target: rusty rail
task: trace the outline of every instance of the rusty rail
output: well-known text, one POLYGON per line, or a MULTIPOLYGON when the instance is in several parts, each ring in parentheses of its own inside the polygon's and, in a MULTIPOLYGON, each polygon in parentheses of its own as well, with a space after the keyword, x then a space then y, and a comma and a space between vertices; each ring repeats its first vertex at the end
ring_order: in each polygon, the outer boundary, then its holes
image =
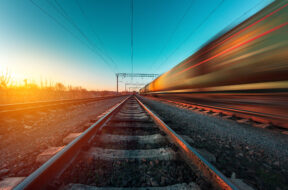
POLYGON ((209 181, 213 184, 215 188, 220 189, 230 190, 234 190, 238 189, 233 183, 218 170, 210 163, 204 158, 193 148, 179 135, 168 126, 157 116, 148 108, 137 98, 136 98, 138 102, 149 114, 158 125, 161 129, 163 131, 167 134, 169 138, 180 150, 183 156, 191 167, 199 169, 200 171, 206 178, 209 181))
POLYGON ((22 190, 43 189, 43 187, 47 187, 50 182, 57 176, 62 173, 65 168, 75 159, 83 147, 96 135, 99 128, 118 110, 129 97, 127 97, 122 101, 118 104, 114 106, 111 110, 92 125, 79 136, 71 142, 59 152, 51 158, 46 162, 39 168, 27 177, 19 184, 13 190, 22 190))
POLYGON ((250 119, 254 121, 266 124, 272 124, 281 128, 288 129, 288 117, 283 117, 278 115, 272 114, 263 113, 252 111, 233 108, 228 107, 207 105, 198 103, 186 102, 181 102, 181 100, 177 100, 177 101, 167 99, 159 98, 153 98, 153 99, 175 104, 183 106, 190 108, 197 108, 202 109, 206 111, 210 111, 218 113, 221 113, 230 116, 234 116, 247 119, 250 119))
MULTIPOLYGON (((121 109, 121 108, 124 103, 129 97, 123 100, 123 101, 116 105, 106 114, 102 117, 79 136, 70 143, 59 152, 51 158, 33 173, 27 177, 19 184, 14 188, 15 190, 42 189, 47 187, 51 181, 61 175, 64 170, 71 164, 80 152, 82 148, 89 144, 89 141, 94 138, 97 133, 106 122, 110 120, 114 113, 121 109)), ((136 97, 136 99, 141 106, 142 106, 153 119, 160 128, 160 129, 166 133, 170 141, 179 147, 181 153, 183 157, 186 161, 193 169, 197 168, 204 177, 217 189, 237 190, 239 188, 234 184, 219 171, 211 164, 207 161, 193 148, 186 142, 149 109, 136 97)))

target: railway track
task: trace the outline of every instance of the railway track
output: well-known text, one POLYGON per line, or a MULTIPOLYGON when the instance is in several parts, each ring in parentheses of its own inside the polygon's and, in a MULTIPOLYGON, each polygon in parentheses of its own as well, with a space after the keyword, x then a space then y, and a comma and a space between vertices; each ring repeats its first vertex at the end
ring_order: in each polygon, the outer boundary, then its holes
MULTIPOLYGON (((254 111, 247 109, 241 108, 241 106, 237 107, 237 105, 231 106, 233 104, 221 105, 212 105, 209 103, 205 104, 205 103, 192 102, 188 100, 177 98, 170 98, 148 97, 155 100, 174 104, 180 107, 186 108, 192 110, 198 110, 202 112, 216 116, 220 116, 226 118, 233 118, 240 123, 248 123, 250 122, 253 126, 261 128, 270 128, 277 129, 286 133, 288 128, 288 118, 282 114, 283 115, 277 115, 277 113, 263 113, 258 111, 254 111)), ((241 105, 244 107, 253 108, 254 105, 241 105)))
POLYGON ((62 106, 67 106, 71 105, 87 103, 91 102, 98 101, 111 98, 117 97, 119 96, 108 96, 104 97, 91 98, 77 99, 68 99, 52 101, 46 101, 36 102, 24 103, 12 104, 8 104, 0 105, 0 116, 4 116, 9 114, 20 113, 25 112, 25 113, 30 111, 39 110, 50 108, 54 108, 62 106))
POLYGON ((119 189, 128 187, 133 188, 152 189, 161 187, 165 189, 243 189, 236 180, 232 180, 226 177, 220 172, 182 138, 177 134, 141 102, 134 95, 127 98, 112 108, 100 119, 51 158, 33 173, 15 187, 16 190, 23 189, 108 189, 112 188, 119 189))

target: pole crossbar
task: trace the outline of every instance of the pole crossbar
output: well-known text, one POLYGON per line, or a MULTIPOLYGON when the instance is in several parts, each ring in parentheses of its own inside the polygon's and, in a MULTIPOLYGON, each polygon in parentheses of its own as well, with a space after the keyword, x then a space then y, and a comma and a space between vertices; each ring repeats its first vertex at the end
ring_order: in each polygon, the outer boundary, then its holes
POLYGON ((118 76, 126 78, 124 77, 156 77, 160 75, 158 74, 153 74, 139 73, 116 73, 116 77, 118 74, 118 76))
MULTIPOLYGON (((144 77, 148 77, 152 78, 160 76, 159 75, 159 74, 143 73, 116 73, 116 79, 117 95, 119 91, 119 77, 123 77, 124 78, 129 77, 133 78, 134 77, 138 77, 142 78, 144 77)), ((126 85, 125 88, 126 90, 126 85)))

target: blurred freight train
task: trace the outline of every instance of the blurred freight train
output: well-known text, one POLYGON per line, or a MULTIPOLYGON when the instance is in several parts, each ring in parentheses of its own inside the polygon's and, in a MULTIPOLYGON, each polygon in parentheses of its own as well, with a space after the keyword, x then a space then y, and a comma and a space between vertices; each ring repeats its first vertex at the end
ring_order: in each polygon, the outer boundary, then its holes
POLYGON ((279 111, 287 117, 288 89, 288 0, 277 0, 272 3, 251 17, 211 42, 199 50, 194 54, 167 72, 163 74, 140 90, 140 94, 150 94, 158 96, 181 97, 189 98, 199 101, 225 101, 252 102, 262 104, 267 104, 276 109, 285 106, 285 110, 279 111))
POLYGON ((233 29, 207 45, 191 56, 167 72, 163 74, 152 82, 139 91, 142 93, 153 92, 165 92, 169 93, 174 92, 207 92, 255 90, 283 91, 287 91, 288 85, 288 1, 281 1, 280 0, 271 4, 255 15, 237 26, 233 29))

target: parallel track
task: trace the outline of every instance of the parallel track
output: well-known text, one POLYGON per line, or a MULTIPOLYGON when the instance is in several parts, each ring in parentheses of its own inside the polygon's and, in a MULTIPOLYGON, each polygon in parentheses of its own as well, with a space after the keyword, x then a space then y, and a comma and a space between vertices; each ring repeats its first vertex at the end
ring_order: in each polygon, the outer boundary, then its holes
POLYGON ((31 102, 29 103, 9 104, 0 105, 0 116, 3 116, 9 114, 18 113, 36 110, 40 110, 44 109, 57 107, 70 105, 77 104, 87 103, 107 99, 113 98, 118 96, 107 96, 105 97, 90 98, 80 99, 68 99, 52 101, 31 102))
POLYGON ((191 188, 191 183, 195 184, 196 179, 204 180, 206 185, 219 189, 239 189, 234 184, 205 159, 149 109, 138 99, 133 96, 127 98, 112 108, 111 110, 54 156, 33 173, 22 181, 15 189, 44 189, 49 187, 58 188, 57 184, 66 185, 65 189, 90 188, 88 185, 110 187, 150 187, 137 180, 142 179, 141 176, 149 175, 153 176, 153 172, 164 172, 160 174, 170 180, 162 182, 162 177, 160 182, 157 177, 151 181, 151 186, 162 186, 173 185, 171 180, 175 183, 188 183, 191 188), (175 176, 180 167, 180 173, 187 173, 179 179, 173 179, 170 175, 175 176), (122 184, 125 171, 128 172, 130 179, 126 184, 122 184), (106 167, 108 161, 112 163, 112 167, 106 167), (199 176, 191 178, 192 175, 199 176), (83 185, 76 184, 74 183, 82 183, 83 185), (100 170, 102 166, 105 170, 100 170), (186 164, 191 167, 185 167, 186 164), (100 182, 96 180, 101 178, 100 182), (172 167, 171 171, 168 170, 172 167))
MULTIPOLYGON (((247 121, 254 121, 258 123, 260 123, 255 125, 256 126, 264 126, 263 128, 266 126, 273 126, 287 130, 288 128, 288 117, 286 117, 282 115, 278 115, 274 113, 268 114, 269 113, 264 113, 238 108, 231 107, 231 104, 227 104, 226 106, 222 105, 223 106, 217 105, 211 105, 209 104, 192 102, 188 100, 176 98, 167 98, 151 97, 151 99, 153 99, 157 101, 161 101, 170 103, 178 105, 182 107, 185 107, 189 109, 199 109, 208 113, 215 114, 213 113, 218 113, 223 115, 232 116, 244 119, 247 119, 247 121)), ((249 107, 253 107, 253 105, 246 105, 249 107)))

